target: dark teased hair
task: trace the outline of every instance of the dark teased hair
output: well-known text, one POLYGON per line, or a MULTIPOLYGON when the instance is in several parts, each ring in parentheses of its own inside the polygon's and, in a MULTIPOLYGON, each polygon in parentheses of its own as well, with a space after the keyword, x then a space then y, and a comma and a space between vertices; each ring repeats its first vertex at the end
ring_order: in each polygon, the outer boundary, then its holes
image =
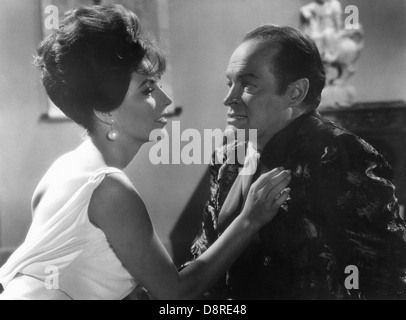
POLYGON ((320 55, 319 51, 314 41, 300 31, 294 28, 286 26, 264 25, 253 30, 244 37, 243 42, 254 39, 268 42, 278 48, 270 63, 271 70, 278 81, 278 94, 284 94, 289 84, 299 79, 306 78, 310 81, 309 90, 304 102, 310 109, 315 109, 319 106, 321 98, 321 93, 325 85, 326 79, 325 70, 320 55))
POLYGON ((152 36, 142 31, 136 14, 120 5, 99 6, 83 7, 65 12, 60 24, 59 29, 45 39, 40 45, 35 60, 35 64, 42 69, 42 81, 47 93, 52 101, 70 118, 91 132, 94 127, 94 110, 109 112, 120 106, 128 90, 131 79, 131 74, 135 72, 150 76, 161 76, 164 72, 166 67, 165 56, 152 36))

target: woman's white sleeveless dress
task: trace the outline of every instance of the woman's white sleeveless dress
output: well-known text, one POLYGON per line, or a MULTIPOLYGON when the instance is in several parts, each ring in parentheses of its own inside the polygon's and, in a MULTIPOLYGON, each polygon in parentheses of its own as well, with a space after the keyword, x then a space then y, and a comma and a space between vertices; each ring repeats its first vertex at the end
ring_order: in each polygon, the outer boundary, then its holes
POLYGON ((129 273, 124 267, 109 244, 103 232, 89 221, 88 214, 88 207, 93 192, 100 184, 106 175, 114 173, 125 174, 121 171, 114 168, 107 167, 98 170, 87 180, 51 218, 43 222, 35 216, 24 243, 13 253, 6 263, 0 270, 0 282, 5 290, 0 296, 0 300, 37 300, 50 299, 87 300, 91 299, 106 300, 114 300, 123 299, 136 288, 137 284, 129 273))

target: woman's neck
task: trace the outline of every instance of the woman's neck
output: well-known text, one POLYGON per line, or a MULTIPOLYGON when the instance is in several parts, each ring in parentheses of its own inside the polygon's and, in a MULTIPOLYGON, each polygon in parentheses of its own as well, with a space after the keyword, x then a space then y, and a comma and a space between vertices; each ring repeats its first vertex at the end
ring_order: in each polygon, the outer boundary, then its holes
POLYGON ((126 141, 122 138, 115 141, 111 141, 104 137, 101 137, 97 135, 89 136, 92 144, 96 150, 95 151, 100 153, 100 155, 107 166, 117 168, 121 170, 125 168, 130 163, 144 143, 145 142, 133 142, 126 141))

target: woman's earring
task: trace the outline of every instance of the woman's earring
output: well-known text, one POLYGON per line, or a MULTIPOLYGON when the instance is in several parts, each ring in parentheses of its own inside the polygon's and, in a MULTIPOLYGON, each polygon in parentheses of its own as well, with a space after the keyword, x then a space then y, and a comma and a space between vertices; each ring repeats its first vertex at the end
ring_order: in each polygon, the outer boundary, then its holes
POLYGON ((118 139, 119 135, 118 131, 113 128, 113 125, 117 123, 113 120, 112 120, 110 124, 111 126, 111 128, 107 135, 109 140, 112 141, 116 141, 118 139))

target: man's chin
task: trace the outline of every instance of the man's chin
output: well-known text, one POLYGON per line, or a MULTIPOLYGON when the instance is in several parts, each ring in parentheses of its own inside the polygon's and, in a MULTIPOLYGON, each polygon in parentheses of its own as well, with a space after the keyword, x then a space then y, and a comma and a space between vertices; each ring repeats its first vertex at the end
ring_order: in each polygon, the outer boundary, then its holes
POLYGON ((241 131, 247 131, 248 133, 249 129, 248 126, 234 123, 229 123, 228 121, 227 128, 230 128, 228 129, 232 130, 236 132, 239 131, 243 132, 241 131))
POLYGON ((246 129, 248 125, 248 119, 246 118, 228 118, 227 121, 228 125, 231 126, 235 127, 237 129, 246 129))
POLYGON ((252 129, 250 129, 245 126, 239 126, 232 124, 228 124, 224 132, 228 139, 234 140, 234 139, 247 141, 251 138, 257 139, 256 138, 256 134, 252 133, 252 129), (249 136, 252 135, 252 137, 249 136))

